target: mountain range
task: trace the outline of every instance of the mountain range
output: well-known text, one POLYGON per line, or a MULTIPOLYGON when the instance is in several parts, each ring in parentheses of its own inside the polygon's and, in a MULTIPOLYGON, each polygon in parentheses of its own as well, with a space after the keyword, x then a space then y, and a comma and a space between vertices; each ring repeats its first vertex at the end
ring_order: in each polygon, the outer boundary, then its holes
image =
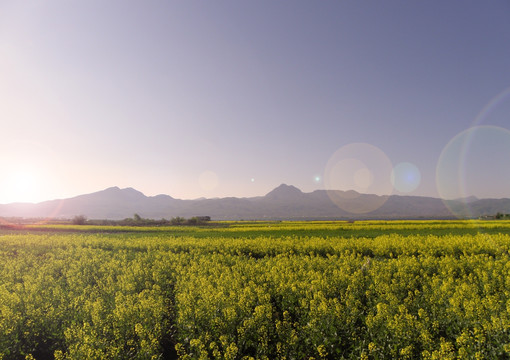
POLYGON ((55 218, 70 219, 77 215, 83 215, 90 219, 125 219, 137 214, 144 218, 158 219, 178 217, 209 216, 214 220, 248 220, 269 219, 273 220, 326 219, 416 219, 425 218, 432 219, 462 217, 477 217, 510 212, 510 199, 479 199, 472 197, 464 199, 444 201, 438 198, 414 196, 360 194, 354 191, 317 190, 306 194, 294 186, 282 184, 264 196, 245 198, 228 197, 224 198, 187 200, 177 199, 168 195, 146 196, 141 192, 131 188, 112 187, 101 191, 65 199, 46 201, 34 204, 30 203, 14 203, 0 205, 0 217, 47 218, 55 218))

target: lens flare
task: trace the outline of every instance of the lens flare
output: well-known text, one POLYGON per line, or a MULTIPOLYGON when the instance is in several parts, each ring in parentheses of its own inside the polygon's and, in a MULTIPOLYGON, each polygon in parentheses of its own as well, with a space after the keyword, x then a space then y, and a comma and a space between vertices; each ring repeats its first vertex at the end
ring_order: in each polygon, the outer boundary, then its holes
POLYGON ((393 188, 390 179, 392 164, 386 155, 378 148, 372 145, 364 143, 354 143, 342 147, 331 156, 326 166, 324 177, 324 183, 328 194, 331 200, 341 209, 349 212, 358 214, 371 212, 376 210, 384 204, 392 192, 393 188), (360 199, 365 194, 374 194, 379 196, 370 196, 370 200, 369 198, 360 199))
POLYGON ((439 158, 436 169, 436 185, 439 194, 453 213, 458 216, 470 216, 466 211, 466 207, 457 208, 447 200, 458 199, 465 199, 466 204, 469 197, 486 198, 497 198, 510 197, 510 162, 508 158, 510 151, 510 130, 495 126, 474 126, 460 133, 451 140, 443 150, 439 158))
POLYGON ((406 162, 403 162, 396 165, 393 169, 391 173, 391 182, 396 190, 403 193, 408 193, 413 191, 420 185, 421 179, 421 174, 418 168, 414 164, 406 162))
POLYGON ((473 127, 491 123, 493 124, 502 122, 507 124, 510 117, 510 87, 509 87, 494 97, 479 113, 475 119, 472 125, 473 127))
POLYGON ((436 185, 439 194, 452 213, 459 217, 472 216, 469 203, 474 197, 485 198, 493 198, 510 197, 509 190, 505 183, 508 184, 510 168, 507 156, 510 152, 510 131, 504 127, 495 126, 495 124, 507 124, 510 117, 510 87, 498 94, 487 103, 473 121, 472 126, 452 138, 442 151, 436 167, 436 185), (450 201, 452 199, 461 200, 460 204, 450 201))
POLYGON ((364 168, 358 169, 354 174, 353 178, 356 188, 364 189, 368 189, 371 186, 373 182, 373 175, 371 171, 365 167, 364 168))
POLYGON ((367 190, 371 182, 367 179, 367 181, 363 182, 362 176, 370 177, 370 172, 362 161, 352 158, 346 158, 330 164, 327 179, 327 188, 331 190, 352 190, 365 193, 367 190))

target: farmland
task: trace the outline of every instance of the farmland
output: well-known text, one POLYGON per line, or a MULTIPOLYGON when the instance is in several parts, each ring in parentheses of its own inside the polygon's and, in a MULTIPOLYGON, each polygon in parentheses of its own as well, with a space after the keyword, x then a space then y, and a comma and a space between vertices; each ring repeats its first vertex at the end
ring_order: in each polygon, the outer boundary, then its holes
POLYGON ((40 225, 0 232, 0 359, 340 359, 435 359, 510 358, 510 221, 365 221, 359 222, 225 222, 210 226, 128 227, 40 225))

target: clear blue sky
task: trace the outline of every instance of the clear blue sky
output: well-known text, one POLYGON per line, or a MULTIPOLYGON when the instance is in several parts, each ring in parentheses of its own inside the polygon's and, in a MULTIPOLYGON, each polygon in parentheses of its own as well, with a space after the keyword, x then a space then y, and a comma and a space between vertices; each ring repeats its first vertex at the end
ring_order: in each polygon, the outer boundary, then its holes
POLYGON ((63 198, 101 190, 110 186, 133 187, 149 195, 164 193, 179 198, 263 195, 282 183, 292 184, 306 192, 331 187, 368 192, 453 197, 472 195, 483 197, 510 197, 510 47, 510 1, 174 1, 30 1, 0 0, 0 117, 2 126, 0 148, 0 203, 63 198), (380 187, 389 180, 394 187, 380 187))

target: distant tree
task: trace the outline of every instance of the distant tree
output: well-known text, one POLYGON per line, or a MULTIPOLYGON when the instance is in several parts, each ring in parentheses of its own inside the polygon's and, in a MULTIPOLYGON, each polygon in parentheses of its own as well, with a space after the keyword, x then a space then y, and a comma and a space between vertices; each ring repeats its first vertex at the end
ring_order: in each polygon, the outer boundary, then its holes
POLYGON ((200 222, 199 221, 197 217, 193 217, 189 219, 188 218, 187 224, 192 225, 196 225, 200 222))
POLYGON ((171 219, 170 222, 173 225, 181 225, 185 223, 186 219, 178 216, 171 219))
POLYGON ((133 220, 136 222, 141 222, 142 220, 142 218, 140 217, 141 216, 135 213, 133 217, 133 220))
POLYGON ((82 225, 86 224, 87 220, 86 216, 82 215, 76 215, 72 220, 72 224, 77 225, 82 225))
POLYGON ((510 219, 510 214, 507 214, 499 212, 494 216, 494 219, 501 220, 506 219, 510 219))

